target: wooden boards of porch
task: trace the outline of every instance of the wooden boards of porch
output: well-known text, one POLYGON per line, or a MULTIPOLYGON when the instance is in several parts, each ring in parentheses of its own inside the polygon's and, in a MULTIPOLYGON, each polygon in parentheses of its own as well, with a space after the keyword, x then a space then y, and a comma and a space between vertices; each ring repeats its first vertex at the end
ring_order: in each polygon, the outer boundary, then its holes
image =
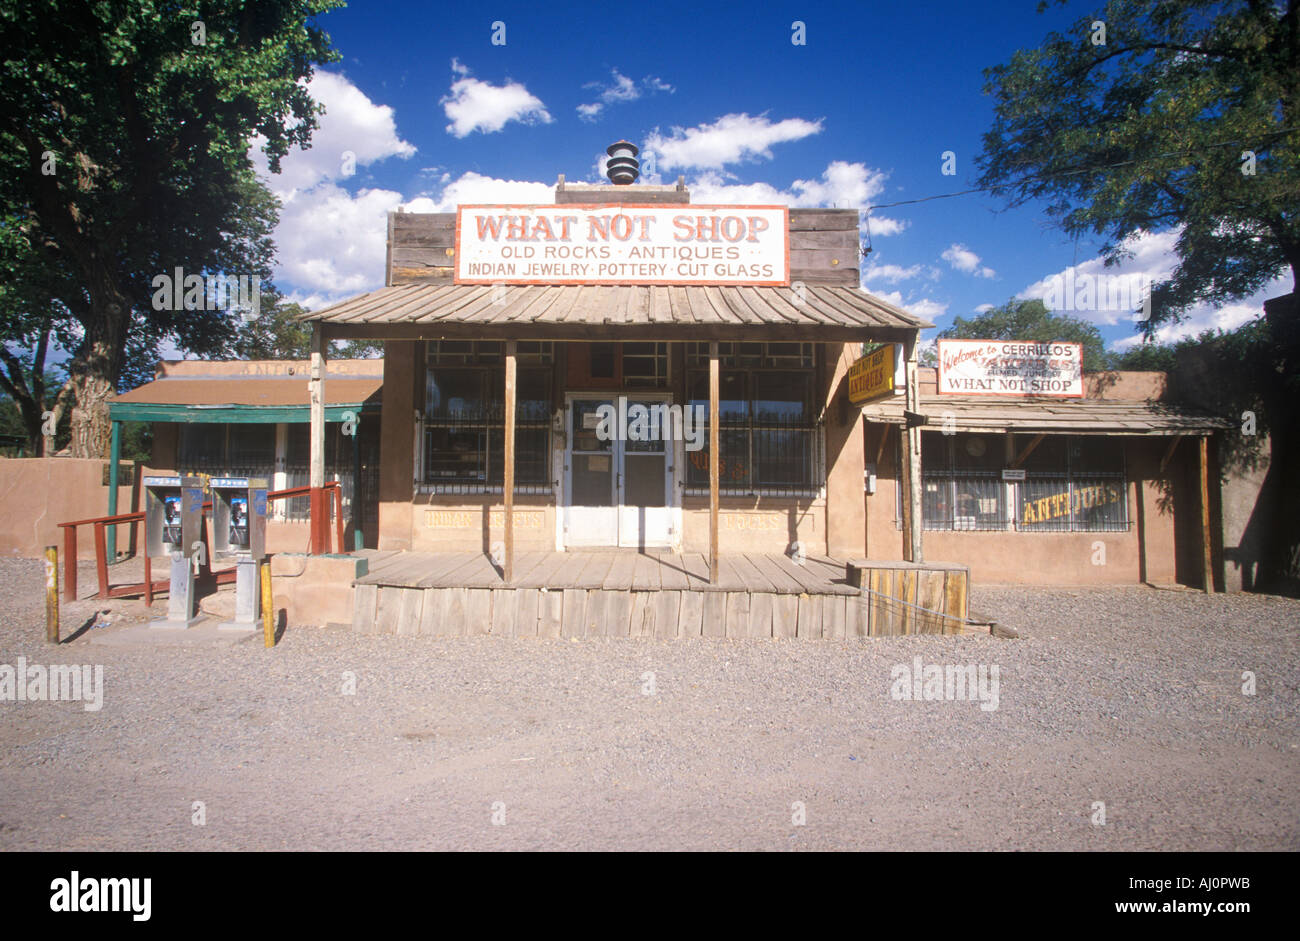
POLYGON ((959 634, 968 632, 969 568, 958 564, 934 563, 918 564, 894 561, 850 560, 846 565, 846 581, 861 591, 856 621, 850 625, 850 636, 889 636, 911 634, 959 634))

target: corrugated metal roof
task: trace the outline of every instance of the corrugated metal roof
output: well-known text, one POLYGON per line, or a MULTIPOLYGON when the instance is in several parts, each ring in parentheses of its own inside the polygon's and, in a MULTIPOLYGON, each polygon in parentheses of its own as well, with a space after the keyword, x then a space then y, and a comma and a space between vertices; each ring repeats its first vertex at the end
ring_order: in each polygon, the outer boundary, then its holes
MULTIPOLYGON (((919 413, 928 417, 927 430, 942 430, 950 413, 956 431, 1071 433, 1076 434, 1131 434, 1165 435, 1209 432, 1230 426, 1225 419, 1186 412, 1164 403, 1089 399, 1001 398, 995 400, 974 396, 921 395, 919 413)), ((904 424, 903 396, 864 405, 863 414, 870 421, 904 424)))
POLYGON ((800 332, 857 333, 865 337, 875 331, 913 330, 934 325, 856 288, 807 284, 801 291, 785 287, 706 286, 469 285, 416 283, 384 287, 303 316, 305 320, 321 321, 335 328, 330 336, 346 336, 343 327, 368 328, 402 325, 429 327, 509 328, 523 333, 544 328, 552 335, 568 332, 577 338, 594 325, 612 329, 610 333, 648 334, 657 330, 669 338, 725 332, 779 334, 774 328, 800 332))
MULTIPOLYGON (((310 404, 307 375, 292 377, 230 376, 163 378, 147 383, 116 397, 113 403, 136 404, 164 404, 206 406, 306 406, 310 404)), ((359 404, 378 394, 384 384, 381 377, 334 376, 329 374, 327 365, 325 388, 326 405, 359 404)))

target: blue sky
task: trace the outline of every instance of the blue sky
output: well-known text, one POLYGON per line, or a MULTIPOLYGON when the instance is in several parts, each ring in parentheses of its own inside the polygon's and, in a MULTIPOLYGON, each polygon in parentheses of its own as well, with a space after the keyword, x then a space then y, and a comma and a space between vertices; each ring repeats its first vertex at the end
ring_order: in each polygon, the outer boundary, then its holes
MULTIPOLYGON (((311 90, 328 108, 310 151, 292 153, 270 184, 283 200, 276 282, 292 297, 314 307, 382 285, 386 212, 400 205, 411 211, 448 211, 458 202, 551 202, 555 177, 596 181, 605 145, 625 136, 655 157, 645 182, 669 182, 684 174, 695 202, 784 202, 797 206, 863 207, 967 189, 972 185, 981 134, 991 122, 992 104, 982 93, 982 72, 1094 9, 1078 2, 1038 15, 1035 0, 981 3, 492 4, 358 3, 320 18, 344 58, 318 73, 311 90), (945 150, 956 154, 956 175, 941 173, 945 150), (806 45, 792 44, 794 21, 805 23, 806 45)), ((1074 242, 1050 226, 1037 206, 1010 211, 983 193, 871 212, 872 253, 863 264, 863 287, 940 325, 1015 296, 1043 296, 1055 277, 1103 274, 1095 242, 1074 242)), ((1155 278, 1171 269, 1173 233, 1151 233, 1134 245, 1135 259, 1117 271, 1131 279, 1155 278)), ((1269 291, 1221 310, 1198 309, 1166 339, 1213 326, 1231 328, 1257 315, 1269 291)), ((1074 311, 1097 323, 1111 346, 1134 341, 1132 323, 1124 310, 1074 311)))

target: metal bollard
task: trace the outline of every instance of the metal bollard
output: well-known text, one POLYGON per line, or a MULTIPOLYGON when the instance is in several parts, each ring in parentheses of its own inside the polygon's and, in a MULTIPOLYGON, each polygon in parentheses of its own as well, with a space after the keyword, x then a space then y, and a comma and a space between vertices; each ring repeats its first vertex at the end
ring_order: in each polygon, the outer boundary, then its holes
MULTIPOLYGON (((46 641, 57 645, 60 641, 59 608, 57 583, 58 563, 58 546, 46 546, 45 551, 46 625, 46 641)), ((72 564, 76 564, 74 557, 72 564)))
POLYGON ((274 627, 271 585, 271 575, 270 562, 267 558, 261 562, 261 602, 265 647, 269 649, 274 646, 274 627))

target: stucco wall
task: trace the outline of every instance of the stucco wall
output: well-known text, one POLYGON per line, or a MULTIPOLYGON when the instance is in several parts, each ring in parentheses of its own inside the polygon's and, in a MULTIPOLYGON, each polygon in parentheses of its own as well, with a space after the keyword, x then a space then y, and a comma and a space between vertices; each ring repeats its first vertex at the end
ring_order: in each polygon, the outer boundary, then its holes
MULTIPOLYGON (((0 459, 0 552, 10 555, 33 557, 42 555, 47 545, 63 546, 63 531, 56 525, 62 522, 107 516, 109 488, 102 482, 107 461, 58 457, 53 458, 0 459)), ((93 527, 78 527, 78 558, 94 558, 93 527)), ((118 513, 132 512, 133 486, 123 485, 118 488, 118 513)), ((119 527, 118 550, 125 551, 129 545, 129 528, 119 527)))
MULTIPOLYGON (((1175 462, 1194 454, 1194 448, 1186 447, 1161 475, 1158 464, 1169 439, 1127 439, 1125 455, 1130 526, 1127 532, 1040 533, 1009 531, 925 531, 923 537, 924 560, 968 564, 973 581, 985 584, 1071 585, 1129 584, 1173 584, 1176 574, 1174 482, 1184 468, 1175 462)), ((897 522, 898 476, 896 453, 897 429, 893 429, 883 451, 876 494, 866 498, 868 523, 868 556, 876 560, 901 559, 903 539, 897 522)), ((872 425, 867 436, 873 460, 882 426, 872 425)))

